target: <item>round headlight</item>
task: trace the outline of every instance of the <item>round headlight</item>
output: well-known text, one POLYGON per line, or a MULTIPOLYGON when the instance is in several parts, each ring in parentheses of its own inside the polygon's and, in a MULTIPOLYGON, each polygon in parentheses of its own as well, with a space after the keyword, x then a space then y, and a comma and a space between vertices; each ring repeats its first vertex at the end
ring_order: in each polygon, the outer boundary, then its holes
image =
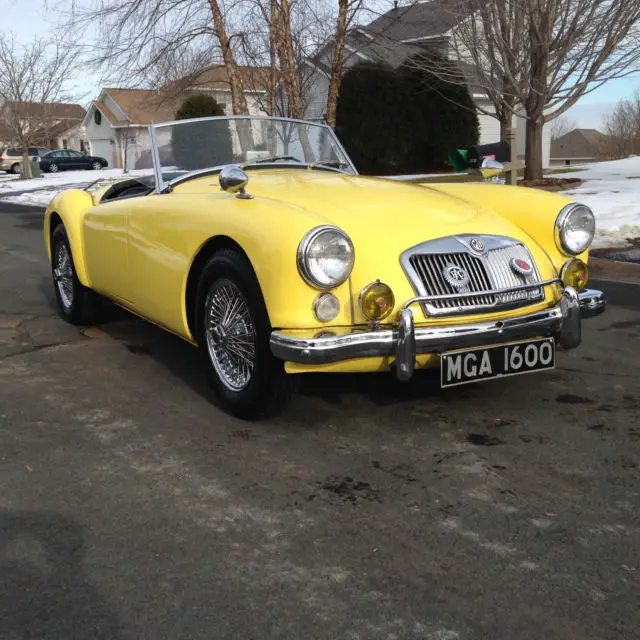
POLYGON ((580 291, 585 288, 589 278, 589 274, 588 265, 582 261, 574 258, 568 261, 562 268, 560 276, 565 286, 571 286, 578 291, 580 291))
POLYGON ((390 287, 384 283, 377 281, 366 286, 361 292, 359 302, 363 314, 368 320, 375 321, 379 321, 385 319, 392 311, 395 305, 395 300, 394 295, 390 287))
POLYGON ((304 236, 298 248, 297 261, 299 270, 303 278, 312 286, 324 290, 333 288, 343 283, 350 275, 354 264, 355 254, 353 245, 349 237, 339 228, 329 225, 314 228, 304 236))
POLYGON ((555 234, 557 248, 567 255, 575 256, 581 253, 588 249, 592 242, 595 234, 596 225, 594 215, 589 207, 585 205, 577 203, 571 203, 563 208, 556 219, 555 234))

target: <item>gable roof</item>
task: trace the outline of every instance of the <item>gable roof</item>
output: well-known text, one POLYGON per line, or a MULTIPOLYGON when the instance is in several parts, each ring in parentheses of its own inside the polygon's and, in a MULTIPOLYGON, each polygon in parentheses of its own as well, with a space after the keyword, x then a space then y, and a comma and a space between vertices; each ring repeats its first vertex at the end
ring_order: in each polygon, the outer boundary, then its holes
POLYGON ((551 141, 551 146, 550 157, 562 159, 579 158, 591 158, 596 156, 600 145, 606 140, 606 136, 598 130, 592 129, 575 129, 556 139, 551 141))
POLYGON ((78 104, 53 102, 49 103, 35 102, 6 101, 5 106, 17 112, 21 117, 28 118, 42 118, 53 119, 82 120, 86 113, 84 108, 78 104))
POLYGON ((153 122, 160 122, 174 119, 175 105, 172 101, 166 100, 157 90, 118 88, 104 88, 98 99, 91 103, 101 111, 103 115, 113 127, 122 127, 130 125, 147 125, 153 122), (127 119, 121 119, 104 103, 107 96, 111 98, 127 115, 127 119))
POLYGON ((462 7, 459 0, 422 0, 403 7, 396 7, 388 11, 366 26, 373 33, 382 34, 391 39, 404 42, 442 35, 470 15, 472 9, 462 7))
MULTIPOLYGON (((208 89, 222 91, 230 91, 230 85, 225 65, 213 65, 200 71, 169 82, 157 89, 136 89, 112 87, 104 88, 97 100, 92 101, 92 105, 99 109, 113 127, 125 127, 131 125, 144 126, 156 122, 172 121, 177 110, 187 94, 196 90, 208 89), (128 119, 121 119, 106 103, 107 95, 127 114, 128 119)), ((269 67, 255 67, 239 66, 238 70, 245 92, 264 91, 268 81, 269 67)))

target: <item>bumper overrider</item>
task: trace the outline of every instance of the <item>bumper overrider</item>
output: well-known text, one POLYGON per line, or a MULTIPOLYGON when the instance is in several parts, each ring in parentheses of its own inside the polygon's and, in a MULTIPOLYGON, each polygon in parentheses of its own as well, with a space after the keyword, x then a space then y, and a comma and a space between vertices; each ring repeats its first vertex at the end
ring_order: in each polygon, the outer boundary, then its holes
MULTIPOLYGON (((450 350, 479 347, 533 338, 553 337, 560 348, 569 349, 577 347, 581 342, 581 320, 601 314, 606 309, 606 298, 600 290, 586 289, 579 293, 572 287, 566 286, 561 298, 555 306, 527 315, 496 321, 426 327, 415 327, 413 313, 409 306, 432 298, 426 297, 413 298, 405 303, 399 313, 394 328, 385 329, 360 329, 337 335, 317 335, 317 330, 309 330, 307 335, 299 331, 273 331, 270 340, 270 348, 274 356, 286 361, 304 364, 321 365, 357 358, 394 356, 396 377, 405 381, 413 375, 416 355, 441 353, 450 350)), ((541 285, 562 284, 560 280, 551 280, 537 285, 541 285)), ((523 285, 522 289, 531 288, 523 285)))

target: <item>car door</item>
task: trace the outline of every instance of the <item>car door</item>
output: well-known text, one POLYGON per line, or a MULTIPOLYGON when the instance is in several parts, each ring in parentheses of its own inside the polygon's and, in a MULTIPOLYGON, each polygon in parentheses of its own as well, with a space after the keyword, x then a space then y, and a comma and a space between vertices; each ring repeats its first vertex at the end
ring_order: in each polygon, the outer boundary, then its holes
POLYGON ((82 231, 84 238, 86 265, 92 288, 98 292, 115 299, 131 308, 131 279, 129 267, 127 222, 130 210, 130 199, 119 199, 99 204, 86 212, 82 224, 82 231))
POLYGON ((77 170, 88 168, 89 164, 86 160, 85 156, 79 152, 72 150, 66 149, 65 153, 67 157, 67 168, 77 170))

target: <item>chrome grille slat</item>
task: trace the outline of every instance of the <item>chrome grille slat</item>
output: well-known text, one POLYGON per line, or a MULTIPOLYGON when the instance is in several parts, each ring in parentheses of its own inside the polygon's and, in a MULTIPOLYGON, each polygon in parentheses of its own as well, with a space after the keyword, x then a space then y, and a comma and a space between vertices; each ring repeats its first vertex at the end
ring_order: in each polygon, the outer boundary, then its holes
POLYGON ((428 242, 404 253, 402 258, 404 267, 419 295, 448 297, 420 303, 426 316, 467 314, 528 305, 544 299, 543 287, 521 291, 503 291, 494 295, 488 292, 540 283, 542 279, 531 253, 525 245, 515 239, 499 236, 481 236, 488 248, 482 253, 472 251, 464 240, 472 236, 455 236, 428 242), (445 281, 444 270, 449 265, 454 265, 465 271, 469 277, 469 283, 459 289, 445 281), (515 257, 524 260, 533 267, 532 274, 523 275, 516 272, 510 263, 515 257), (478 296, 468 295, 478 291, 478 296))

